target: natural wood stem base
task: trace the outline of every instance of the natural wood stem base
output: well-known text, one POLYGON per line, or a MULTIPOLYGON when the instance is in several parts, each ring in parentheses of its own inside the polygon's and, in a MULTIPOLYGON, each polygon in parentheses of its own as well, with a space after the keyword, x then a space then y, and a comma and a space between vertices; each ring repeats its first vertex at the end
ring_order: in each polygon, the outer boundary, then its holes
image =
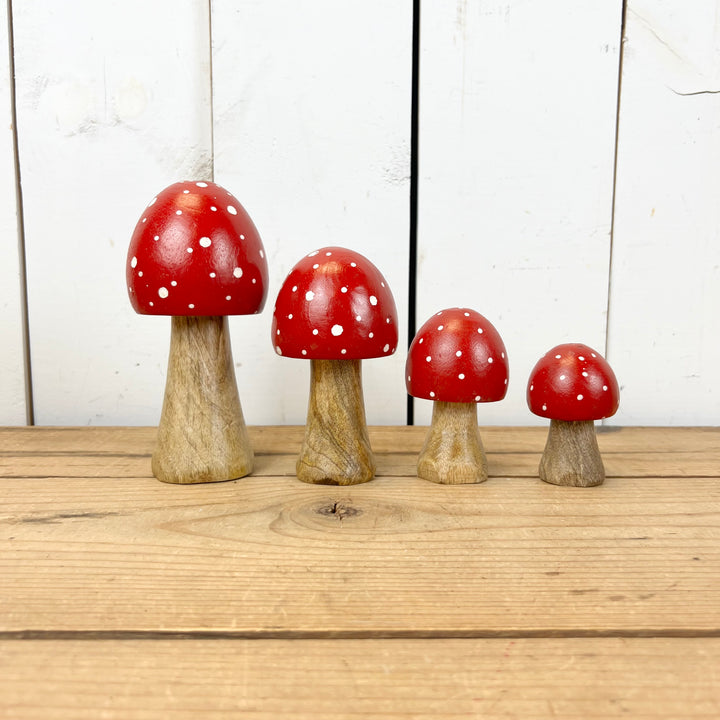
POLYGON ((435 401, 433 409, 432 421, 423 447, 419 455, 417 472, 419 477, 433 482, 447 484, 466 484, 483 482, 488 479, 487 464, 477 424, 477 405, 473 403, 454 403, 435 401))
POLYGON ((361 360, 312 360, 311 362, 311 384, 307 420, 303 444, 296 468, 297 477, 304 482, 319 484, 348 485, 366 482, 374 477, 375 465, 367 431, 361 381, 361 360))
POLYGON ((168 369, 164 401, 158 432, 157 446, 152 459, 152 473, 163 482, 188 484, 229 480, 245 476, 252 471, 253 454, 243 416, 237 389, 226 318, 221 316, 207 317, 173 317, 168 369))
POLYGON ((603 483, 605 476, 604 468, 597 442, 593 421, 571 421, 551 420, 547 441, 539 468, 539 475, 543 481, 557 485, 584 487, 596 486, 603 483))

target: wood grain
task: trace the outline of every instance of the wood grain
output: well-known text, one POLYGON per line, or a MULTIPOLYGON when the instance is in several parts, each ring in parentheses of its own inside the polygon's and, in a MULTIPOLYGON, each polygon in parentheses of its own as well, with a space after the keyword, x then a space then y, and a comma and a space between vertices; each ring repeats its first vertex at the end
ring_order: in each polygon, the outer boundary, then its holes
POLYGON ((359 717, 378 720, 393 717, 420 720, 455 720, 461 718, 605 718, 664 719, 714 718, 720 716, 720 640, 650 639, 550 639, 367 641, 240 641, 202 640, 70 641, 0 641, 0 717, 24 720, 147 718, 248 717, 257 720, 283 718, 348 720, 359 717))
MULTIPOLYGON (((654 475, 615 477, 611 472, 603 486, 585 490, 547 485, 534 476, 492 475, 493 462, 520 457, 537 468, 545 429, 487 429, 490 479, 481 485, 447 486, 426 483, 414 476, 413 454, 378 452, 378 469, 389 472, 369 484, 340 488, 303 484, 294 477, 294 455, 287 453, 286 436, 299 448, 302 428, 250 428, 258 446, 256 475, 225 483, 189 486, 163 485, 151 479, 148 456, 131 454, 151 447, 153 432, 147 429, 103 430, 5 430, 0 435, 4 446, 22 436, 24 451, 3 451, 0 571, 4 579, 0 630, 4 632, 209 630, 247 636, 504 635, 522 633, 611 635, 715 633, 720 625, 720 488, 716 455, 707 449, 719 431, 642 431, 601 433, 598 441, 618 450, 616 464, 657 456, 654 475), (700 474, 682 479, 666 476, 691 456, 700 474), (540 442, 536 452, 517 453, 521 437, 540 442), (63 434, 75 449, 62 454, 63 434), (513 451, 490 453, 492 445, 513 451), (125 443, 125 459, 117 442, 125 443)), ((425 429, 370 429, 370 437, 404 450, 421 445, 425 429)))
POLYGON ((173 317, 167 378, 163 405, 152 462, 153 473, 160 481, 172 483, 197 483, 222 481, 243 477, 251 472, 253 465, 253 452, 244 420, 236 383, 226 316, 208 317, 173 317))
POLYGON ((484 453, 477 423, 477 407, 475 403, 451 403, 435 400, 431 425, 418 458, 417 471, 418 477, 434 482, 446 484, 463 484, 484 482, 488 477, 487 460, 484 453))
POLYGON ((602 484, 605 478, 604 467, 597 443, 594 421, 567 421, 553 419, 550 423, 548 436, 539 467, 539 476, 543 481, 557 485, 579 487, 592 487, 602 484))
POLYGON ((373 478, 375 471, 375 462, 367 431, 361 376, 361 360, 325 360, 311 359, 311 380, 307 419, 302 446, 296 465, 296 475, 302 481, 315 484, 349 485, 367 482, 373 478))

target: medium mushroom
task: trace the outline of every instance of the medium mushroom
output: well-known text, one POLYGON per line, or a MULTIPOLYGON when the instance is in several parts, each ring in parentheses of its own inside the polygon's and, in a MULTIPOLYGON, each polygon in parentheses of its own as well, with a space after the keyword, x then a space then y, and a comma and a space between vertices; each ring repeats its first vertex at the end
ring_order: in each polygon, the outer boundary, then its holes
POLYGON ((546 353, 535 366, 528 381, 527 400, 530 410, 537 415, 551 420, 547 441, 539 468, 540 479, 551 484, 584 487, 599 485, 604 481, 605 473, 596 438, 594 421, 612 416, 618 410, 619 390, 615 375, 607 361, 589 346, 578 343, 569 343, 556 346, 546 353))
POLYGON ((390 290, 382 274, 369 260, 357 252, 339 247, 326 247, 310 253, 293 267, 279 291, 272 321, 272 343, 278 355, 311 360, 311 383, 305 436, 296 467, 297 478, 308 483, 342 485, 362 483, 374 477, 375 465, 367 431, 361 380, 361 359, 390 356, 396 350, 398 338, 396 306, 390 290))
POLYGON ((138 222, 129 246, 126 271, 129 295, 133 308, 140 314, 172 316, 169 362, 163 406, 151 471, 161 481, 175 483, 195 483, 228 480, 246 475, 252 470, 253 456, 237 391, 226 316, 260 313, 265 303, 268 271, 262 243, 252 220, 237 199, 219 185, 209 182, 178 182, 166 188, 151 201, 138 222))
POLYGON ((448 484, 478 483, 487 480, 487 464, 480 437, 477 421, 477 403, 501 401, 506 395, 508 380, 508 362, 503 341, 494 326, 482 314, 467 308, 452 308, 439 311, 422 326, 411 343, 406 364, 406 385, 409 395, 434 401, 432 421, 418 460, 418 476, 434 482, 448 484))

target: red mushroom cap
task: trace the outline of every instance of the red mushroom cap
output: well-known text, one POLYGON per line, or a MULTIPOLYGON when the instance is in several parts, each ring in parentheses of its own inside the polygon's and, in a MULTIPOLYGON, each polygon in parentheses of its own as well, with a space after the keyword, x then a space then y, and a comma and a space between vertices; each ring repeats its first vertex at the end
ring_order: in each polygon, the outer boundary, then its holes
POLYGON ((176 183, 166 188, 152 200, 142 215, 134 231, 128 251, 126 273, 130 300, 136 312, 143 314, 181 316, 241 315, 258 313, 263 309, 267 292, 268 270, 262 243, 257 230, 246 211, 234 196, 219 185, 209 182, 188 182, 176 183))
POLYGON ((296 358, 323 359, 363 359, 390 355, 395 352, 398 340, 397 315, 394 299, 382 274, 369 260, 357 252, 339 247, 326 247, 311 253, 298 262, 289 273, 278 294, 272 325, 272 341, 277 353, 296 358))
POLYGON ((504 344, 495 327, 482 314, 467 308, 450 308, 438 312, 421 327, 410 346, 406 364, 406 386, 409 394, 418 398, 462 403, 499 401, 505 397, 508 383, 508 362, 504 344))
POLYGON ((578 343, 569 343, 555 346, 539 360, 532 371, 528 382, 527 401, 531 412, 545 418, 568 421, 579 421, 596 420, 612 416, 617 411, 619 402, 619 390, 617 380, 611 367, 601 355, 586 345, 578 343))

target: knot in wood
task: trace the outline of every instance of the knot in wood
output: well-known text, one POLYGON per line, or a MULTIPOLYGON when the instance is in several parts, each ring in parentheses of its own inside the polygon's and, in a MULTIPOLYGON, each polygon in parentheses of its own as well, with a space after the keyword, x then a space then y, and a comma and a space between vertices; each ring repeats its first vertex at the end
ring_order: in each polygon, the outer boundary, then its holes
POLYGON ((362 511, 358 508, 354 507, 346 502, 340 501, 334 501, 317 509, 318 514, 330 517, 334 517, 341 521, 346 518, 353 517, 360 515, 362 511))

